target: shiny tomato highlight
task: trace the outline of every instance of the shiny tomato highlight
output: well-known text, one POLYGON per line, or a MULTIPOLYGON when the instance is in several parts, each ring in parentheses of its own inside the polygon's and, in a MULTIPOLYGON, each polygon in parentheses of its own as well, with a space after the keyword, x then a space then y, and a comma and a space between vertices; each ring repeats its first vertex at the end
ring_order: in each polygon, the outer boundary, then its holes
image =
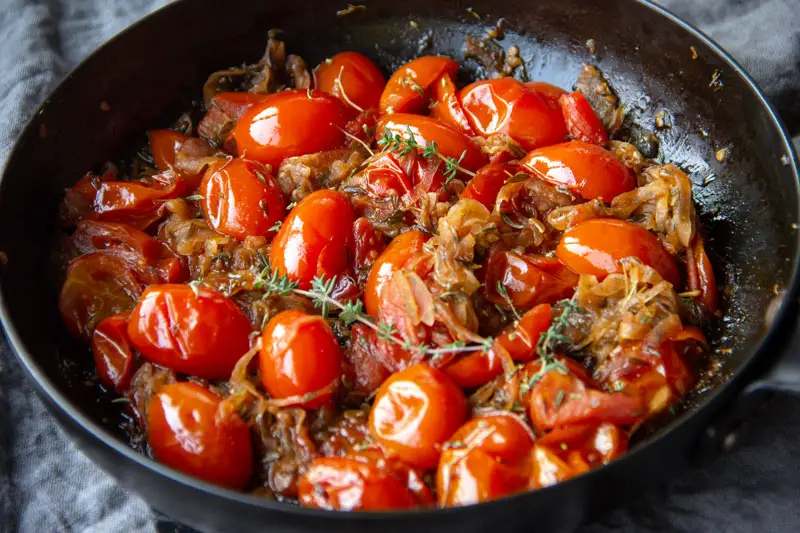
POLYGON ((347 51, 335 55, 319 64, 314 71, 314 88, 339 98, 347 105, 357 111, 361 111, 378 106, 386 81, 379 68, 368 57, 356 52, 347 51))
POLYGON ((389 79, 380 98, 379 107, 381 114, 402 113, 417 113, 426 111, 430 95, 430 88, 443 74, 455 74, 459 68, 459 64, 451 58, 440 56, 425 56, 410 61, 395 71, 389 79))

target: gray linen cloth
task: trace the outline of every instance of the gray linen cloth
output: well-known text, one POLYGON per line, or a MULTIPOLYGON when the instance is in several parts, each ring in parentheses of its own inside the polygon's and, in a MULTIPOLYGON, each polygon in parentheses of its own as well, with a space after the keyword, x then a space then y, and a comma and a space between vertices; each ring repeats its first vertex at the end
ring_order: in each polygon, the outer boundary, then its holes
MULTIPOLYGON (((154 532, 157 527, 146 504, 137 496, 121 488, 73 447, 44 409, 4 341, 0 339, 0 530, 28 533, 69 532, 154 532)), ((657 487, 639 499, 584 528, 586 532, 617 531, 775 531, 800 531, 800 456, 795 445, 800 439, 800 400, 779 397, 755 418, 740 450, 719 457, 705 467, 687 470, 666 486, 657 487)), ((134 21, 167 2, 159 0, 0 0, 0 167, 23 125, 51 89, 80 61, 102 43, 134 21)), ((757 80, 793 132, 800 129, 800 0, 662 0, 662 4, 701 28, 733 54, 757 80)))

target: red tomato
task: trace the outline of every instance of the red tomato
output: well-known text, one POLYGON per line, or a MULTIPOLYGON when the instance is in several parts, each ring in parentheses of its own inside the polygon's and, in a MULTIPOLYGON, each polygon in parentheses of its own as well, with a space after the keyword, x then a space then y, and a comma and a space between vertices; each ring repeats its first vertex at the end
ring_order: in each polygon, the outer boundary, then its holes
POLYGON ((551 106, 551 107, 555 108, 559 106, 558 102, 560 97, 567 93, 564 89, 549 83, 540 81, 524 82, 525 87, 536 92, 546 99, 551 106))
POLYGON ((716 284, 712 264, 706 252, 702 236, 698 233, 696 233, 687 251, 686 263, 687 265, 687 285, 690 290, 699 290, 701 294, 693 299, 702 304, 704 312, 710 315, 714 315, 718 308, 718 297, 716 284))
POLYGON ((600 424, 581 424, 566 426, 552 431, 537 440, 537 445, 546 446, 559 456, 565 458, 577 451, 590 467, 596 467, 608 463, 614 459, 623 455, 628 447, 628 434, 617 426, 610 423, 602 423, 600 424))
POLYGON ((353 264, 355 272, 361 275, 365 275, 369 272, 371 267, 385 248, 385 242, 382 233, 376 230, 373 225, 366 217, 360 217, 353 223, 353 264))
POLYGON ((105 318, 130 310, 139 298, 144 287, 140 280, 122 259, 102 253, 94 253, 80 256, 71 262, 66 272, 66 276, 59 298, 59 310, 66 326, 75 336, 88 342, 96 327, 105 318))
POLYGON ((408 62, 393 73, 386 85, 380 98, 379 106, 381 114, 394 113, 416 113, 425 111, 428 104, 431 85, 444 74, 455 74, 459 68, 459 64, 451 58, 440 56, 424 56, 408 62))
POLYGON ((315 192, 306 197, 289 213, 273 241, 269 258, 272 269, 280 275, 286 275, 294 281, 298 282, 301 289, 308 289, 314 277, 323 275, 328 278, 342 274, 349 266, 348 250, 352 236, 352 226, 355 218, 352 207, 344 194, 333 190, 324 189, 315 192))
POLYGON ((238 359, 250 349, 249 335, 252 329, 248 319, 234 302, 216 291, 206 288, 193 289, 187 285, 165 284, 151 286, 144 293, 141 300, 131 314, 128 325, 128 334, 132 345, 148 360, 176 371, 208 379, 228 379, 238 359))
POLYGON ((496 79, 476 81, 461 90, 459 97, 466 116, 475 132, 483 137, 504 132, 521 145, 523 149, 528 150, 561 142, 567 133, 563 118, 559 110, 551 107, 547 100, 538 93, 527 88, 519 81, 509 77, 496 79))
POLYGON ((588 200, 601 199, 606 202, 611 202, 613 198, 636 187, 636 179, 632 172, 609 151, 599 146, 578 141, 572 141, 538 149, 527 154, 520 162, 523 169, 528 169, 536 176, 556 186, 562 186, 588 200))
POLYGON ((663 247, 656 236, 639 226, 629 222, 615 219, 590 219, 574 226, 565 231, 556 249, 556 256, 573 271, 577 273, 597 276, 601 281, 607 274, 623 272, 619 262, 622 258, 633 257, 653 268, 665 279, 676 287, 680 286, 680 276, 674 259, 663 247))
POLYGON ((186 474, 233 489, 241 490, 245 488, 253 472, 253 455, 249 428, 234 411, 219 411, 220 398, 197 383, 183 382, 162 386, 149 402, 147 413, 148 440, 154 457, 159 461, 186 474))
POLYGON ((412 508, 432 504, 434 499, 428 488, 415 472, 399 462, 371 456, 364 454, 345 457, 325 457, 316 459, 298 483, 299 499, 302 506, 332 510, 353 511, 374 511, 412 508))
POLYGON ((579 91, 563 95, 558 99, 569 134, 575 140, 602 146, 608 145, 608 136, 604 126, 589 103, 579 91))
POLYGON ((372 140, 378 118, 378 111, 374 108, 369 108, 361 112, 354 118, 349 121, 345 127, 345 131, 352 136, 357 138, 369 144, 372 140))
POLYGON ((507 304, 506 300, 497 291, 498 282, 504 286, 513 304, 518 307, 530 307, 543 303, 553 303, 559 300, 570 297, 579 278, 557 259, 532 255, 521 255, 510 252, 499 252, 491 255, 485 266, 485 294, 490 301, 502 305, 507 304))
POLYGON ((354 324, 351 330, 350 344, 344 356, 351 367, 350 372, 356 389, 366 394, 372 394, 391 374, 390 368, 393 368, 385 362, 393 357, 393 352, 387 350, 389 343, 381 343, 375 331, 363 324, 354 324))
MULTIPOLYGON (((450 126, 429 117, 418 115, 397 113, 382 117, 378 121, 376 133, 376 139, 381 139, 387 129, 395 135, 404 139, 409 139, 409 129, 421 150, 431 142, 435 142, 439 152, 445 157, 458 159, 465 155, 459 166, 471 171, 476 171, 488 163, 488 159, 477 144, 468 137, 450 126)), ((443 162, 440 168, 444 168, 443 162)), ((464 173, 459 173, 463 177, 464 173)))
POLYGON ((122 392, 128 387, 133 371, 134 358, 127 334, 127 322, 129 313, 110 316, 99 323, 92 336, 91 346, 99 378, 101 382, 118 392, 122 392))
POLYGON ((150 265, 156 265, 161 258, 164 251, 163 245, 142 231, 126 224, 85 220, 78 222, 76 230, 72 237, 72 241, 77 251, 83 254, 98 252, 104 252, 121 258, 132 267, 144 267, 150 265))
MULTIPOLYGON (((380 198, 387 198, 393 196, 404 196, 409 197, 415 192, 415 171, 414 166, 416 155, 412 154, 401 158, 393 152, 386 152, 371 160, 364 172, 368 193, 380 198)), ((436 188, 441 187, 443 180, 440 172, 436 179, 437 183, 430 183, 436 188)))
MULTIPOLYGON (((270 319, 262 333, 259 360, 262 382, 266 391, 274 398, 286 398, 306 395, 320 390, 330 385, 342 375, 343 354, 336 339, 326 321, 320 316, 306 314, 298 311, 288 310, 279 313, 270 319)), ((309 408, 318 408, 330 400, 332 394, 328 392, 306 402, 298 402, 298 406, 309 408)))
POLYGON ((182 190, 182 180, 174 175, 171 182, 165 185, 156 183, 150 184, 139 181, 105 181, 100 184, 93 202, 94 218, 104 221, 122 222, 140 229, 146 228, 161 217, 163 200, 176 198, 182 190))
MULTIPOLYGON (((532 358, 536 353, 536 349, 539 338, 549 327, 551 322, 551 309, 549 304, 540 304, 526 312, 521 318, 516 326, 505 332, 494 341, 507 351, 514 361, 526 361, 532 358)), ((493 349, 487 353, 478 352, 467 355, 446 366, 443 371, 457 386, 464 388, 473 388, 484 384, 501 373, 503 369, 501 360, 493 349)))
POLYGON ((460 198, 469 198, 480 202, 491 211, 494 209, 496 199, 501 189, 510 176, 516 174, 519 168, 516 164, 501 163, 491 163, 481 168, 471 180, 467 184, 465 188, 461 193, 460 198))
POLYGON ((206 172, 199 189, 203 199, 201 203, 205 217, 211 227, 221 233, 242 240, 249 236, 266 236, 275 223, 283 220, 285 213, 285 201, 281 190, 272 175, 259 163, 243 159, 234 159, 223 164, 211 166, 206 172))
POLYGON ((432 98, 433 102, 430 108, 430 115, 434 118, 450 126, 471 137, 476 135, 469 123, 457 95, 457 90, 451 74, 445 74, 438 79, 433 85, 432 90, 432 98))
MULTIPOLYGON (((529 415, 534 427, 540 432, 545 432, 554 428, 572 424, 609 422, 621 425, 631 424, 642 419, 647 412, 646 406, 641 396, 629 394, 624 391, 611 393, 603 392, 590 387, 583 368, 572 360, 565 358, 559 358, 569 371, 564 375, 557 369, 549 370, 535 381, 528 394, 529 415)), ((541 359, 527 364, 522 376, 530 381, 539 374, 541 367, 541 359)))
POLYGON ((163 129, 161 130, 152 130, 147 132, 152 156, 158 170, 165 172, 174 166, 176 153, 180 147, 189 137, 177 131, 163 129))
POLYGON ((198 125, 197 130, 199 137, 212 141, 218 142, 229 133, 230 129, 235 123, 250 106, 262 103, 268 95, 245 92, 224 92, 215 95, 208 106, 208 110, 198 125))
POLYGON ((529 474, 529 457, 534 441, 532 432, 519 418, 506 412, 471 419, 455 432, 442 452, 437 471, 438 504, 441 508, 473 504, 495 499, 521 491, 527 487, 529 474))
POLYGON ((233 128, 232 136, 236 144, 238 155, 270 165, 276 170, 283 159, 332 149, 342 146, 345 140, 343 130, 350 115, 348 109, 336 98, 320 91, 310 90, 286 90, 267 96, 262 102, 247 109, 233 128))
POLYGON ((466 418, 468 406, 463 392, 450 381, 443 373, 424 364, 417 364, 394 374, 381 386, 375 398, 369 420, 370 431, 373 437, 389 455, 418 468, 429 469, 436 466, 442 445, 458 428, 466 418))
POLYGON ((340 98, 347 105, 358 111, 363 111, 368 108, 377 107, 386 82, 385 78, 375 63, 361 53, 347 51, 337 54, 321 63, 314 71, 314 88, 340 98))
POLYGON ((534 446, 531 456, 532 461, 530 482, 529 487, 534 489, 548 487, 565 481, 579 474, 581 472, 575 472, 573 468, 563 460, 553 451, 545 446, 537 445, 534 446))
POLYGON ((364 293, 364 302, 367 313, 374 317, 378 316, 381 299, 381 292, 386 283, 390 280, 394 272, 403 268, 408 259, 420 251, 426 239, 424 234, 416 230, 412 230, 401 234, 394 238, 373 264, 366 282, 364 293))

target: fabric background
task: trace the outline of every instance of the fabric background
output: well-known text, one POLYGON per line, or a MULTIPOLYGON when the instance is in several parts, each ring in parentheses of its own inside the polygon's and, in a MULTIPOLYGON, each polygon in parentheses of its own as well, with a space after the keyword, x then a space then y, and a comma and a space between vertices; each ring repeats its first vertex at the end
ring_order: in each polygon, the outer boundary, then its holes
MULTIPOLYGON (((4 339, 0 339, 0 530, 28 533, 67 532, 97 533, 108 532, 154 533, 157 525, 144 501, 123 489, 74 448, 47 413, 22 374, 4 339)), ((666 486, 656 488, 601 520, 584 528, 585 532, 628 531, 724 531, 728 533, 751 531, 787 532, 800 530, 800 458, 796 444, 800 439, 800 400, 784 397, 776 399, 753 420, 740 448, 700 468, 687 470, 666 486)), ((122 28, 167 2, 159 0, 0 0, 0 167, 6 159, 12 143, 37 105, 78 62, 122 28)), ((663 5, 698 26, 728 50, 757 80, 793 132, 800 131, 800 0, 662 0, 663 5)))

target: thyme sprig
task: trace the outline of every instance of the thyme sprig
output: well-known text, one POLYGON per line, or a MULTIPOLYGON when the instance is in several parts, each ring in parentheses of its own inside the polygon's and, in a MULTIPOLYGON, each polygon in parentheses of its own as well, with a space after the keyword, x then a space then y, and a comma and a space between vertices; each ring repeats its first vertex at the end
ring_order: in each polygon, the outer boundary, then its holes
POLYGON ((462 152, 459 158, 448 157, 439 152, 437 143, 434 141, 427 142, 423 145, 418 142, 410 127, 406 126, 406 137, 391 131, 385 126, 382 136, 377 142, 378 146, 384 151, 394 152, 401 156, 406 156, 416 151, 422 155, 425 159, 437 158, 444 162, 445 166, 445 170, 443 174, 445 178, 445 183, 449 183, 456 175, 459 171, 474 177, 475 173, 465 168, 461 165, 466 156, 466 149, 462 152))

